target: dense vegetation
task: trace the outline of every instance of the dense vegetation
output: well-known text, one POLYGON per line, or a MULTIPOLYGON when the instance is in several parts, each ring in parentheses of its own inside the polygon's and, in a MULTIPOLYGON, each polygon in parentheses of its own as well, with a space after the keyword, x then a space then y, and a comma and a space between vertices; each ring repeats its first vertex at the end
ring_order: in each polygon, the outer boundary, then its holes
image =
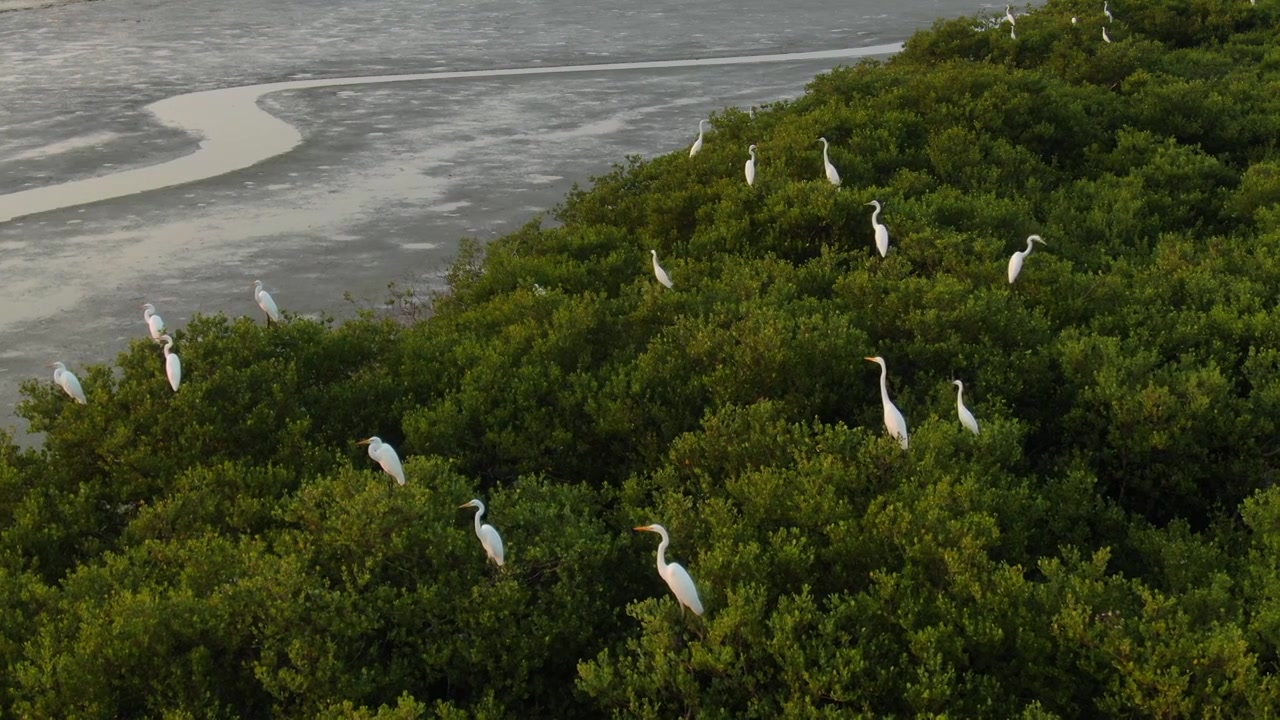
POLYGON ((715 116, 702 153, 634 161, 570 196, 546 226, 536 222, 481 249, 467 242, 429 319, 410 323, 375 314, 336 326, 297 319, 268 328, 247 318, 201 317, 175 335, 188 377, 177 394, 168 389, 158 346, 141 338, 111 367, 78 368, 90 403, 77 406, 46 380, 29 383, 21 412, 46 439, 39 451, 0 443, 0 713, 31 718, 202 717, 766 717, 1215 718, 1280 715, 1280 311, 1280 7, 1272 0, 1170 0, 1114 4, 1107 45, 1092 1, 1058 2, 1018 20, 1018 38, 956 19, 913 37, 899 57, 821 75, 798 101, 715 116), (654 570, 655 537, 629 528, 654 521, 672 531, 670 557, 690 568, 708 612, 683 613, 654 570), (480 496, 508 546, 507 567, 488 565, 461 502, 480 496), (909 451, 885 434, 872 354, 887 358, 890 391, 912 427, 909 451), (393 488, 355 441, 376 433, 400 450, 410 482, 393 488), (894 244, 886 259, 875 253, 866 201, 881 199, 894 244), (1007 259, 1034 232, 1046 238, 1012 287, 1004 278, 1007 259), (953 378, 961 378, 983 431, 974 437, 956 421, 953 378), (824 180, 818 136, 829 138, 843 188, 824 180), (749 143, 759 143, 759 178, 749 189, 741 169, 749 143), (655 248, 676 286, 656 284, 648 251, 655 248))

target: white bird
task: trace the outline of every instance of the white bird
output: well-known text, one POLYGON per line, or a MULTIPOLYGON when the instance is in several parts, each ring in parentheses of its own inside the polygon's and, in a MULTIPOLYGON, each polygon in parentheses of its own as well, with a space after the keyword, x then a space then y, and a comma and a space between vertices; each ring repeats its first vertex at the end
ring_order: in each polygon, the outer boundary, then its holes
POLYGON ((967 429, 975 435, 979 434, 979 427, 975 417, 971 411, 964 405, 963 398, 963 384, 961 380, 956 380, 952 383, 958 388, 957 393, 957 409, 960 422, 967 429))
POLYGON ((1030 255, 1033 249, 1033 243, 1038 242, 1042 244, 1046 244, 1039 235, 1030 235, 1027 240, 1027 247, 1025 251, 1017 251, 1011 257, 1008 266, 1008 283, 1013 284, 1020 273, 1026 258, 1030 255))
POLYGON ((656 254, 656 250, 651 250, 653 271, 658 281, 667 288, 672 288, 673 284, 667 272, 659 265, 656 254))
POLYGON ((385 472, 394 478, 399 485, 403 486, 406 482, 402 464, 395 450, 376 436, 358 442, 357 445, 368 445, 368 455, 377 462, 385 472))
POLYGON ((153 340, 159 341, 160 337, 165 333, 165 327, 162 317, 156 313, 155 306, 151 303, 146 303, 142 306, 144 310, 144 320, 148 325, 150 334, 153 340))
POLYGON ((1011 27, 1011 39, 1017 39, 1016 31, 1016 27, 1011 27))
POLYGON ((665 551, 670 542, 669 536, 665 528, 660 525, 654 524, 646 526, 637 527, 633 530, 658 533, 662 539, 657 551, 657 567, 659 575, 664 579, 682 607, 687 607, 699 616, 703 614, 703 607, 698 596, 696 587, 687 571, 677 563, 665 563, 665 551))
POLYGON ((254 282, 254 296, 258 305, 268 317, 268 326, 273 321, 280 322, 280 314, 276 304, 271 296, 263 287, 261 279, 254 282))
POLYGON ((880 386, 882 399, 884 423, 889 434, 898 439, 903 449, 908 449, 909 443, 907 425, 903 415, 889 398, 887 390, 887 368, 884 359, 876 355, 876 357, 865 357, 866 360, 879 364, 881 369, 880 386))
POLYGON ((1102 36, 1103 40, 1107 43, 1111 43, 1113 41, 1109 38, 1106 27, 1102 27, 1102 36))
POLYGON ((824 168, 827 179, 833 185, 839 187, 841 184, 841 179, 837 170, 834 165, 830 162, 828 150, 829 144, 825 137, 822 137, 818 140, 824 145, 823 158, 824 168))
POLYGON ((87 401, 79 381, 75 374, 67 370, 63 362, 55 362, 50 365, 54 369, 53 376, 53 381, 62 388, 67 395, 80 404, 87 404, 87 401))
POLYGON ((699 124, 698 136, 697 138, 691 147, 689 154, 690 158, 694 157, 703 147, 703 126, 707 121, 704 119, 700 119, 699 124))
POLYGON ((746 180, 749 186, 753 186, 756 173, 755 162, 756 164, 756 145, 753 144, 749 146, 749 153, 751 157, 748 161, 746 161, 744 169, 746 180))
POLYGON ((1104 1, 1104 13, 1109 21, 1113 21, 1113 15, 1109 9, 1108 4, 1109 0, 1104 1))
POLYGON ((1071 18, 1071 22, 1074 26, 1078 23, 1078 18, 1074 16, 1071 18))
POLYGON ((485 505, 478 499, 474 499, 458 507, 459 509, 471 507, 477 508, 474 520, 475 532, 481 543, 488 557, 500 567, 504 565, 504 545, 499 533, 490 524, 482 524, 481 519, 485 512, 485 505))
POLYGON ((1015 16, 1011 12, 1011 6, 1007 5, 1006 10, 1005 20, 1012 25, 1016 24, 1015 16))
POLYGON ((889 248, 889 234, 886 226, 878 222, 878 218, 881 211, 881 204, 877 199, 865 204, 875 208, 871 219, 871 223, 874 230, 876 247, 881 256, 885 257, 889 248))
POLYGON ((165 358, 165 365, 166 375, 173 390, 177 392, 181 383, 182 371, 181 361, 178 355, 171 350, 173 343, 173 339, 166 334, 161 336, 160 341, 164 343, 163 351, 165 358))

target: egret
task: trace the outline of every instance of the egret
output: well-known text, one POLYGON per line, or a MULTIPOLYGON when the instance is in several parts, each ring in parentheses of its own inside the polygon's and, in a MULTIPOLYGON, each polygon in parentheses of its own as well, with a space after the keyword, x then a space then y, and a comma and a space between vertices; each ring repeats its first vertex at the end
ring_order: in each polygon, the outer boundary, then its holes
POLYGON ((756 164, 756 145, 752 144, 749 147, 750 160, 746 161, 744 170, 746 179, 749 186, 753 186, 756 173, 755 162, 756 164))
POLYGON ((665 563, 665 551, 670 542, 669 535, 663 526, 655 524, 633 528, 637 531, 644 531, 658 533, 662 539, 657 551, 657 567, 659 575, 664 579, 683 608, 687 607, 699 616, 703 614, 703 607, 698 596, 696 587, 687 571, 677 563, 665 563))
POLYGON ((967 429, 975 435, 979 434, 979 427, 975 417, 969 409, 964 405, 963 398, 963 383, 959 380, 954 380, 953 383, 957 388, 957 409, 960 422, 967 429))
POLYGON ((1030 235, 1027 240, 1027 249, 1024 251, 1017 251, 1011 257, 1008 266, 1008 283, 1013 284, 1020 273, 1026 258, 1031 254, 1033 247, 1033 243, 1038 242, 1042 244, 1046 244, 1039 235, 1030 235))
POLYGON ((163 351, 165 359, 165 365, 166 375, 173 390, 177 392, 181 383, 182 371, 181 361, 178 355, 172 352, 173 339, 166 334, 160 337, 160 341, 164 343, 163 351))
POLYGON ((875 235, 875 243, 880 255, 885 257, 889 248, 889 234, 886 226, 878 222, 878 218, 881 211, 881 204, 877 199, 865 204, 875 208, 872 215, 871 222, 875 235))
POLYGON ((698 127, 698 137, 690 148, 689 157, 692 158, 703 148, 703 127, 707 121, 704 119, 700 119, 698 127))
POLYGON ((484 504, 478 499, 474 499, 458 507, 461 509, 471 507, 478 508, 474 518, 475 531, 489 559, 496 563, 500 567, 504 565, 504 545, 499 533, 490 524, 482 524, 481 519, 486 509, 484 504))
POLYGON ((148 325, 150 334, 153 340, 159 341, 160 337, 165 333, 165 327, 162 317, 156 313, 155 306, 151 303, 146 303, 141 306, 144 310, 144 320, 148 325))
POLYGON ((818 140, 824 145, 823 160, 826 177, 831 184, 837 187, 841 186, 841 180, 838 172, 834 165, 830 162, 828 150, 829 144, 825 137, 822 137, 818 140))
POLYGON ((659 265, 656 254, 656 250, 651 250, 653 270, 658 281, 667 288, 673 288, 673 283, 666 271, 659 265))
POLYGON ((1110 43, 1113 41, 1109 38, 1106 27, 1104 26, 1102 29, 1102 38, 1106 43, 1110 43))
POLYGON ((368 455, 377 462, 385 472, 394 478, 399 485, 403 486, 406 482, 402 464, 395 450, 376 436, 358 442, 357 445, 368 445, 368 455))
POLYGON ((898 439, 903 449, 908 449, 909 441, 906 421, 902 414, 889 398, 887 390, 887 367, 882 357, 865 357, 866 360, 879 364, 881 369, 880 386, 882 399, 884 423, 889 434, 898 439))
POLYGON ((267 316, 269 326, 273 321, 280 322, 280 314, 275 302, 269 293, 263 289, 263 285, 261 279, 254 282, 254 296, 258 305, 267 316))
POLYGON ((1075 26, 1078 22, 1078 18, 1074 16, 1071 19, 1071 24, 1075 26))
POLYGON ((1010 34, 1011 39, 1017 39, 1016 31, 1016 27, 1011 27, 1011 36, 1010 34))
POLYGON ((1007 5, 1006 10, 1005 20, 1012 25, 1016 24, 1015 16, 1011 12, 1011 6, 1007 5))
POLYGON ((79 381, 75 374, 67 370, 63 362, 55 362, 50 365, 54 370, 53 375, 53 381, 63 389, 67 395, 80 404, 87 404, 87 401, 79 381))
POLYGON ((1109 8, 1108 4, 1109 0, 1104 0, 1104 13, 1108 20, 1109 21, 1113 21, 1113 16, 1109 8))

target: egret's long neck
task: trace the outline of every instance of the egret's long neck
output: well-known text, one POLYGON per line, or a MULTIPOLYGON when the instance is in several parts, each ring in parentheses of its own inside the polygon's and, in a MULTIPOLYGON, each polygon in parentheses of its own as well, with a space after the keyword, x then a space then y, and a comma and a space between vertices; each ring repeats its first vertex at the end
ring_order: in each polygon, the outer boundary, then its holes
POLYGON ((958 385, 957 402, 958 406, 963 404, 962 395, 963 397, 963 385, 958 385))
POLYGON ((657 567, 661 575, 665 577, 665 573, 667 565, 665 558, 665 551, 669 544, 669 536, 665 530, 660 530, 661 541, 657 551, 657 567))
POLYGON ((873 211, 872 221, 873 225, 878 225, 878 218, 881 212, 881 208, 878 204, 873 211))
POLYGON ((1032 253, 1034 246, 1034 240, 1028 240, 1028 245, 1026 250, 1023 256, 1028 256, 1032 253))
POLYGON ((885 404, 889 402, 887 391, 887 367, 881 362, 881 370, 880 385, 882 396, 882 400, 885 404))
POLYGON ((478 505, 477 508, 474 519, 474 527, 477 534, 479 536, 482 525, 481 518, 485 511, 484 505, 478 505))

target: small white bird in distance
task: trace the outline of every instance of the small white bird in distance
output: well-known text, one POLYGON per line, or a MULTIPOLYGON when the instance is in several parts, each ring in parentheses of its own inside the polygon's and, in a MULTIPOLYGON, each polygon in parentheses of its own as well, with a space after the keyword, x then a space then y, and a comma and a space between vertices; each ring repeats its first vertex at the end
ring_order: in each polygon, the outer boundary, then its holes
POLYGON ((88 404, 80 383, 75 374, 67 370, 63 362, 55 362, 48 366, 53 368, 53 381, 63 389, 66 394, 79 404, 88 404))
POLYGON ((871 219, 871 223, 874 230, 875 244, 878 251, 882 257, 886 257, 889 246, 889 236, 887 228, 884 224, 879 223, 878 219, 881 212, 881 204, 877 199, 865 204, 875 208, 871 219))
POLYGON ((254 296, 258 305, 267 316, 268 324, 280 321, 280 314, 276 304, 271 295, 264 289, 261 279, 254 282, 254 296))
POLYGON ((752 144, 748 148, 751 158, 745 162, 744 172, 748 186, 753 186, 756 175, 756 145, 752 144))
POLYGON ((869 361, 877 363, 881 367, 880 386, 882 401, 884 423, 889 434, 899 440, 902 449, 908 449, 909 443, 907 425, 903 415, 890 399, 887 390, 887 369, 885 361, 881 356, 863 358, 869 361))
POLYGON ((1046 244, 1039 235, 1030 235, 1027 240, 1027 247, 1025 251, 1016 251, 1011 257, 1008 266, 1008 283, 1013 284, 1019 275, 1021 271, 1026 258, 1032 253, 1033 247, 1033 243, 1038 242, 1042 244, 1046 244))
POLYGON ((963 401, 963 383, 959 380, 954 380, 953 383, 957 388, 957 408, 959 420, 963 426, 975 435, 979 434, 979 427, 975 417, 971 411, 966 407, 963 401))
POLYGON ((824 169, 826 177, 831 184, 837 187, 841 186, 841 178, 835 166, 830 162, 828 149, 829 143, 825 137, 820 137, 819 141, 824 145, 823 156, 824 169))
POLYGON ((1005 20, 1012 25, 1016 25, 1016 20, 1014 16, 1011 11, 1011 6, 1007 5, 1006 10, 1005 20))
POLYGON ((182 373, 182 368, 180 359, 178 355, 172 351, 173 339, 166 334, 161 336, 160 340, 164 343, 163 351, 165 359, 165 363, 166 375, 173 391, 177 392, 181 383, 182 373))
POLYGON ((504 545, 499 533, 490 524, 482 524, 481 519, 486 510, 485 505, 478 499, 474 499, 458 507, 461 509, 471 507, 477 508, 474 520, 475 532, 481 543, 489 559, 500 567, 504 565, 504 545))
POLYGON ((697 138, 690 149, 689 155, 690 159, 699 153, 703 146, 703 139, 704 125, 708 122, 704 119, 700 119, 698 127, 698 134, 697 138))
POLYGON ((1109 37, 1106 27, 1102 27, 1102 38, 1106 43, 1110 43, 1113 41, 1109 37))
POLYGON ((673 284, 667 272, 659 265, 656 254, 656 250, 651 250, 653 271, 659 283, 668 288, 672 288, 673 284))
POLYGON ((144 320, 148 325, 150 334, 153 340, 159 341, 160 336, 165 333, 164 321, 160 315, 156 313, 156 309, 152 303, 146 303, 142 305, 144 312, 144 320))
POLYGON ((378 462, 384 472, 391 476, 401 486, 405 485, 406 481, 402 464, 395 450, 376 436, 358 442, 357 445, 368 445, 368 456, 378 462))
POLYGON ((1109 0, 1105 0, 1104 3, 1104 7, 1103 11, 1108 20, 1109 21, 1113 21, 1113 16, 1109 8, 1109 0))
POLYGON ((678 563, 665 563, 665 552, 671 541, 665 527, 655 524, 633 528, 637 531, 653 532, 660 535, 661 541, 657 551, 657 567, 659 575, 664 579, 680 604, 683 612, 683 607, 688 607, 696 615, 702 615, 704 611, 695 586, 689 573, 678 563))

